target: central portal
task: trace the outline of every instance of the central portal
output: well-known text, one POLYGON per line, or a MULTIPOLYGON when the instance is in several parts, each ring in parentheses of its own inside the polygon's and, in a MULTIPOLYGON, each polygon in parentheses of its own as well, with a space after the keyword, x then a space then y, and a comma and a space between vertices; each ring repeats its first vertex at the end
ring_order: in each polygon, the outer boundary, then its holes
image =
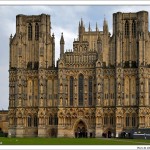
POLYGON ((75 130, 75 138, 87 138, 87 128, 84 122, 83 121, 79 121, 79 122, 76 127, 75 130))

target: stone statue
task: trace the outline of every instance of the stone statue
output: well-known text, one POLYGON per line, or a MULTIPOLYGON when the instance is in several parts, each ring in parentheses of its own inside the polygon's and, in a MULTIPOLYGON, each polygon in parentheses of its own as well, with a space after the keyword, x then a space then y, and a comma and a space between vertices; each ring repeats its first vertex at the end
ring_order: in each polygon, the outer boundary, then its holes
POLYGON ((60 98, 60 105, 62 105, 62 98, 60 98))

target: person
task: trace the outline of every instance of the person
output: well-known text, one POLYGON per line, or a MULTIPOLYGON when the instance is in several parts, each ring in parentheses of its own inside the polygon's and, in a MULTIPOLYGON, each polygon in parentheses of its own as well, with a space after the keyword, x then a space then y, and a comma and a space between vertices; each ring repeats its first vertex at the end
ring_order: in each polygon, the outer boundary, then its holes
POLYGON ((87 139, 87 133, 86 131, 85 136, 87 139))
POLYGON ((122 133, 122 138, 125 138, 126 132, 124 130, 122 133))
POLYGON ((128 133, 128 137, 131 138, 131 133, 128 133))
POLYGON ((104 137, 104 133, 102 133, 102 137, 104 137))

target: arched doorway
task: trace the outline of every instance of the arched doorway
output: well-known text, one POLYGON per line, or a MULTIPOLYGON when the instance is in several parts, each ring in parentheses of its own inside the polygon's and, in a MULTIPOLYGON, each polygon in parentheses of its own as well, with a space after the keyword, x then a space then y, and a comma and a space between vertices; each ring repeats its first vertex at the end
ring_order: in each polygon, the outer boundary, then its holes
POLYGON ((48 135, 51 137, 57 137, 57 130, 58 129, 52 128, 48 130, 48 135))
POLYGON ((81 119, 76 126, 75 129, 75 138, 87 138, 87 128, 85 124, 81 119))
POLYGON ((110 128, 109 128, 105 130, 102 136, 106 138, 106 137, 109 138, 113 137, 114 133, 112 129, 110 128))

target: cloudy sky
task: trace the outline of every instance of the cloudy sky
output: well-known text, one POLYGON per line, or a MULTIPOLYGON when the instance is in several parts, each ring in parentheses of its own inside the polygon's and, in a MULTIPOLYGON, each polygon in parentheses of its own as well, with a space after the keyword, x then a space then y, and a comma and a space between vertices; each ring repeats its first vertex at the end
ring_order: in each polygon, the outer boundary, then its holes
POLYGON ((74 39, 78 37, 78 28, 79 20, 82 18, 84 22, 86 29, 88 29, 88 25, 90 21, 92 30, 95 30, 96 21, 98 24, 99 30, 102 30, 104 15, 106 19, 107 19, 109 27, 109 31, 112 32, 112 14, 119 11, 124 12, 134 12, 143 10, 150 11, 150 6, 76 6, 41 6, 2 6, 1 4, 0 9, 0 110, 3 109, 8 109, 8 105, 9 101, 8 99, 9 95, 9 87, 8 89, 9 82, 8 78, 9 76, 8 72, 9 66, 9 38, 10 34, 15 34, 16 27, 15 22, 16 24, 16 15, 20 14, 31 15, 38 15, 43 13, 51 15, 51 19, 52 31, 55 35, 55 40, 56 48, 55 50, 56 56, 55 60, 57 60, 59 56, 59 42, 62 31, 64 33, 65 45, 65 49, 72 49, 72 43, 74 39))

